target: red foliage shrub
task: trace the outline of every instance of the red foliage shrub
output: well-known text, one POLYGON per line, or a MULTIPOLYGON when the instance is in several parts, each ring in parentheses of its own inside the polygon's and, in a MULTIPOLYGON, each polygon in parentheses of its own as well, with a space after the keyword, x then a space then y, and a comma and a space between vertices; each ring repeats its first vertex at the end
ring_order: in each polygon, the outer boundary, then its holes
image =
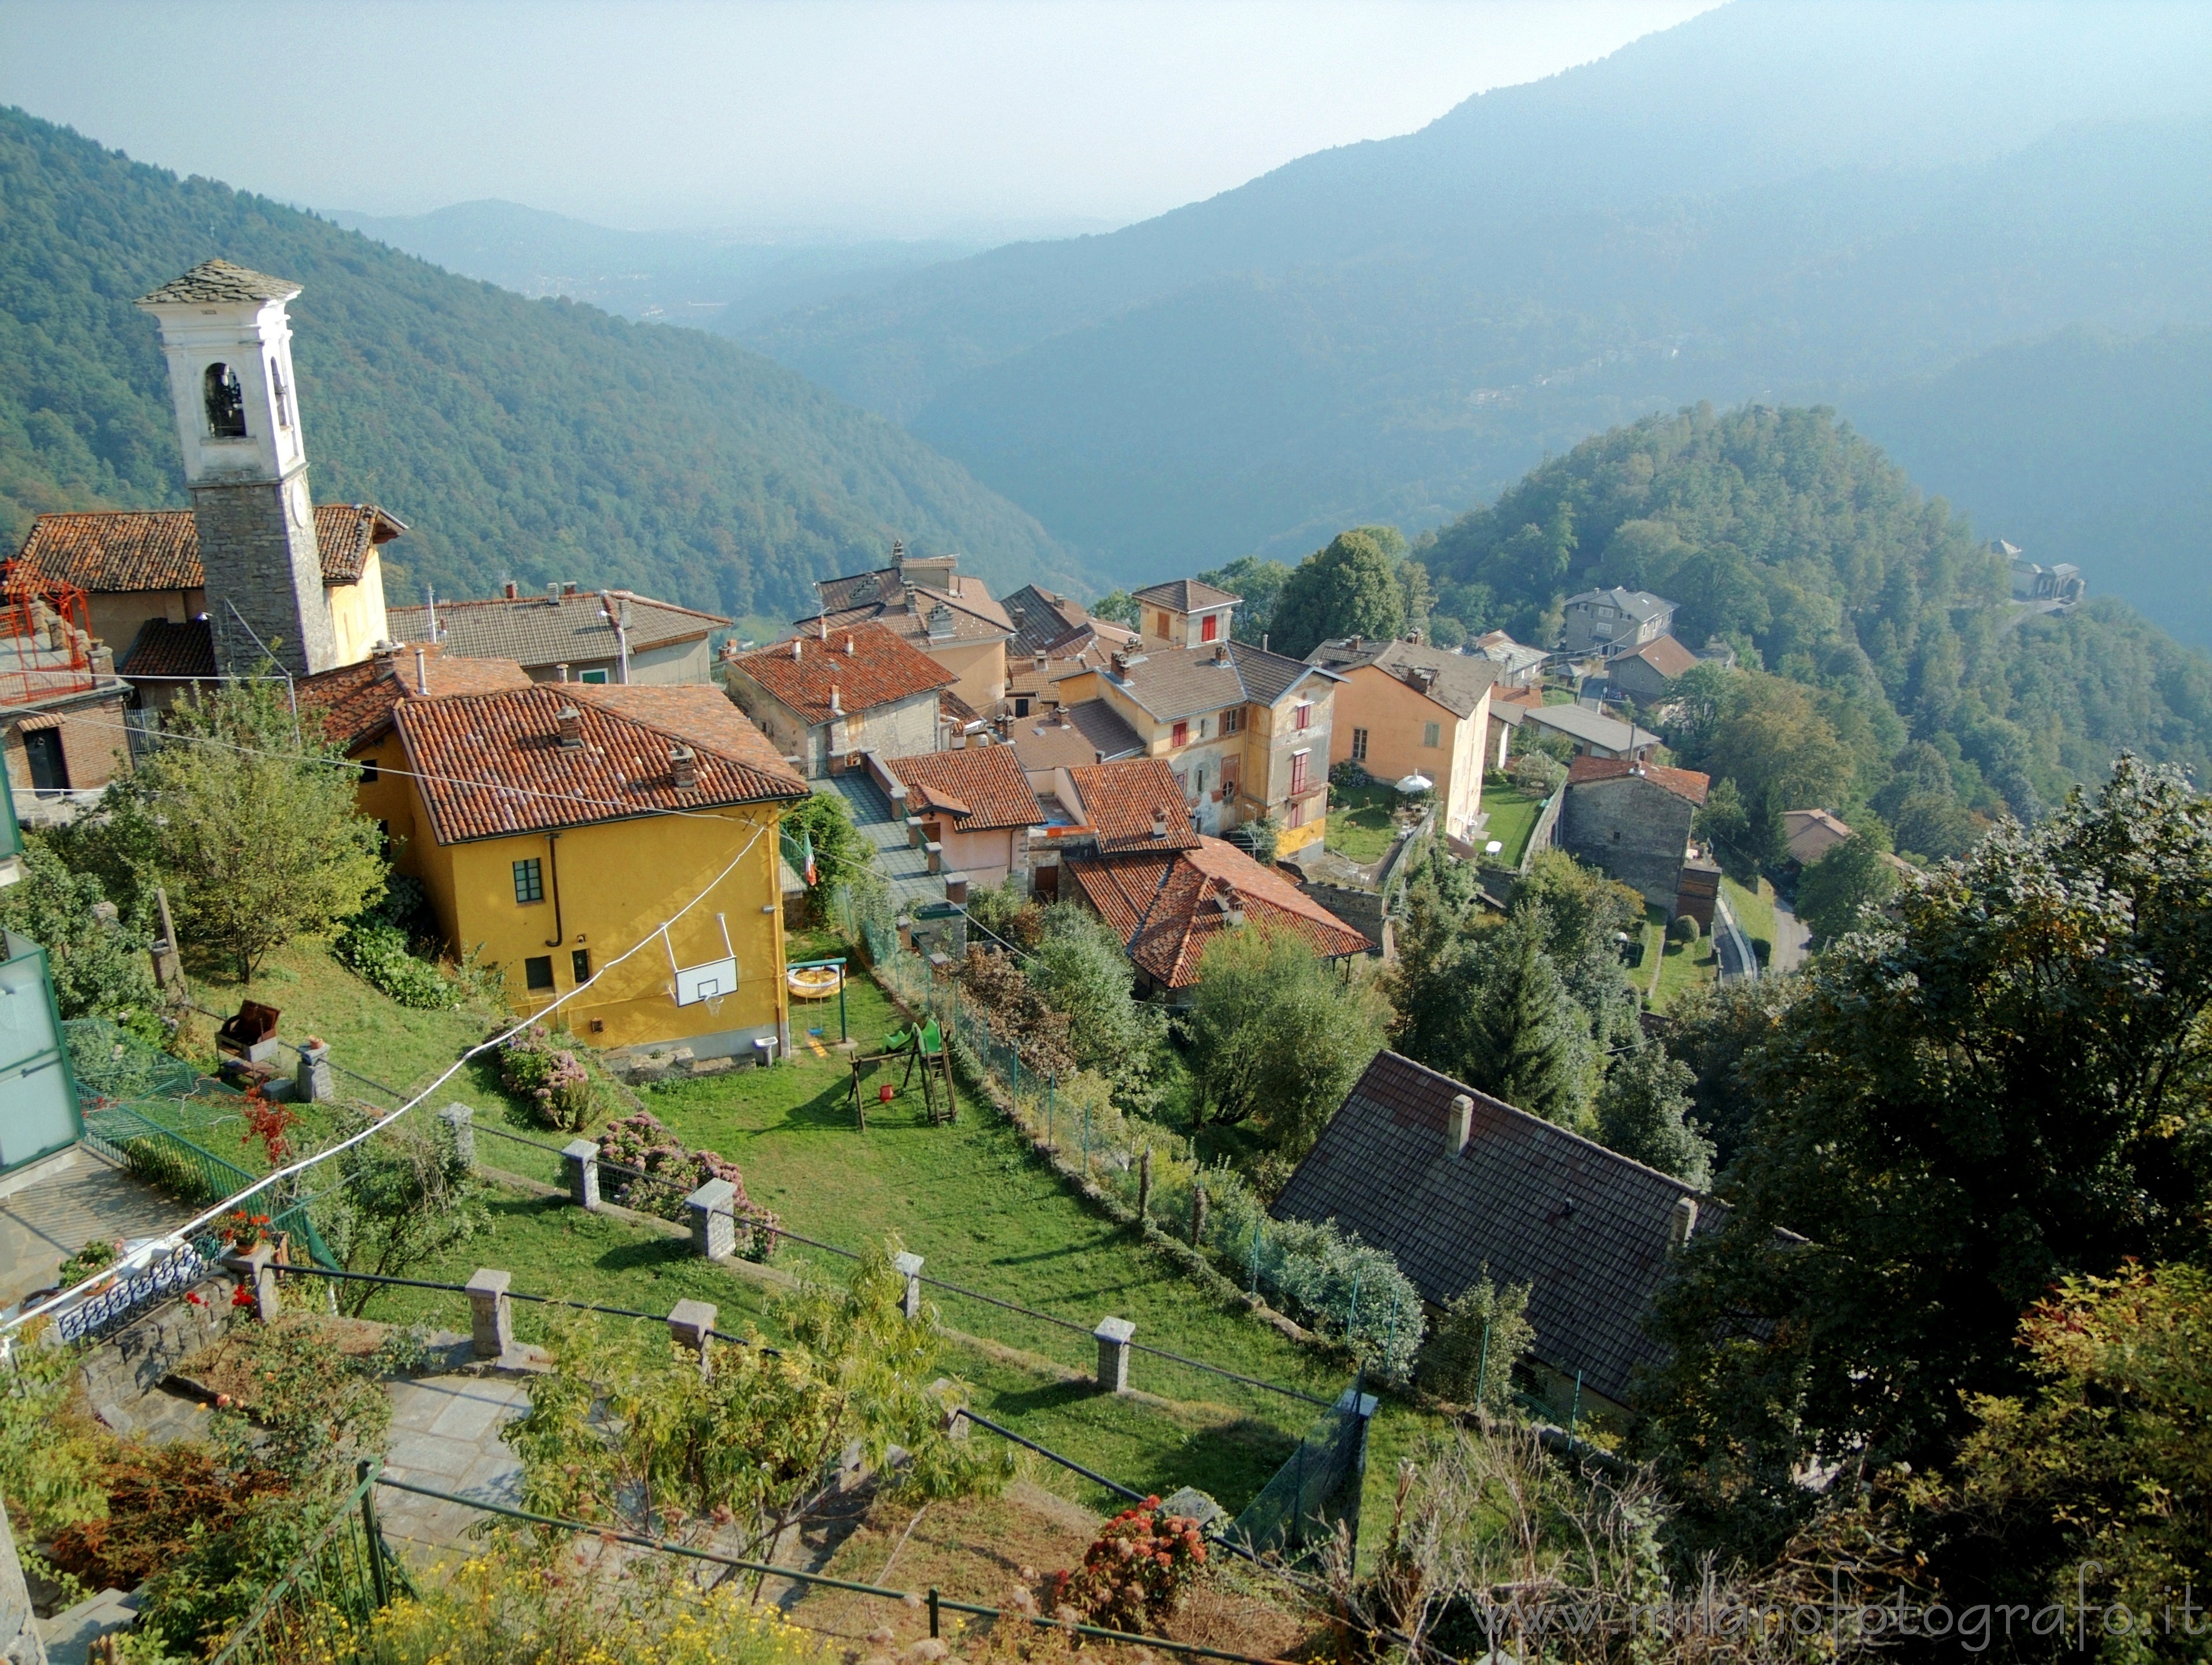
POLYGON ((1157 1496, 1115 1516, 1086 1552, 1080 1569, 1054 1573, 1048 1589, 1051 1607, 1073 1608, 1101 1626, 1133 1632, 1170 1616, 1208 1559, 1196 1521, 1161 1514, 1157 1496))

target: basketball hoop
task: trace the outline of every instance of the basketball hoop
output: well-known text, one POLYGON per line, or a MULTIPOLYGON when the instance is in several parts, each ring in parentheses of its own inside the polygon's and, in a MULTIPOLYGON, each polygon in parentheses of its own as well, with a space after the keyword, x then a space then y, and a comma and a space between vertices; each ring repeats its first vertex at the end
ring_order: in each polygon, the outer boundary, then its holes
POLYGON ((711 1016, 718 1016, 726 996, 719 993, 704 995, 702 1002, 706 1006, 711 1016))

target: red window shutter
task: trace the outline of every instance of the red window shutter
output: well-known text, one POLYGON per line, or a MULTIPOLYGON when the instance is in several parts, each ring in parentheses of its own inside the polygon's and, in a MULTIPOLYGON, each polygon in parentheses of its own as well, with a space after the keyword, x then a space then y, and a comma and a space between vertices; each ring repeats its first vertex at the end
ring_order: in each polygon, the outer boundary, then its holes
POLYGON ((1290 790, 1292 795, 1303 794, 1307 788, 1308 754, 1301 752, 1292 756, 1290 790))
POLYGON ((1294 708, 1294 728, 1299 731, 1305 731, 1310 728, 1312 707, 1310 702, 1300 702, 1294 708))
POLYGON ((1175 748, 1181 748, 1188 743, 1188 726, 1187 721, 1178 721, 1172 726, 1171 745, 1175 748))
POLYGON ((1201 639, 1202 642, 1212 642, 1218 639, 1218 616, 1209 614, 1202 620, 1201 639))

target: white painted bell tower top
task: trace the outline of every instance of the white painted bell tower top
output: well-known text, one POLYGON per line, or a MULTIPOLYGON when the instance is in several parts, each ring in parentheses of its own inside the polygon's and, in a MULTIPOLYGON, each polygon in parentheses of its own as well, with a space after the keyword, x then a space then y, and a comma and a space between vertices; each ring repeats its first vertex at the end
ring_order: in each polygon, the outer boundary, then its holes
MULTIPOLYGON (((158 319, 169 371, 174 414, 188 486, 283 482, 304 470, 306 461, 285 304, 301 292, 300 285, 213 258, 143 297, 136 304, 158 319)), ((295 489, 304 513, 307 492, 302 480, 295 489)))

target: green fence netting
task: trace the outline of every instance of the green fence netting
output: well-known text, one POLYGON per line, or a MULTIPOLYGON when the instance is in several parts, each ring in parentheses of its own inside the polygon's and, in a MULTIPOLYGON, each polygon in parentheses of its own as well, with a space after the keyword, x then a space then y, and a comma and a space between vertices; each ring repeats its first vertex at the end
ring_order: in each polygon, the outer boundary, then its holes
POLYGON ((1291 1457, 1220 1535, 1255 1554, 1275 1553, 1289 1557, 1332 1534, 1337 1520, 1347 1521, 1356 1536, 1367 1429, 1376 1401, 1355 1383, 1312 1423, 1291 1457))

